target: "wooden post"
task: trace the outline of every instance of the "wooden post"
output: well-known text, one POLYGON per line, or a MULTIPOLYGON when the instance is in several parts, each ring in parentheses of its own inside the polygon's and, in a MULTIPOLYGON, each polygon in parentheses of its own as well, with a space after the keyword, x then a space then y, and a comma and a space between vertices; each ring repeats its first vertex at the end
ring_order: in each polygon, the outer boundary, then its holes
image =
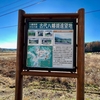
POLYGON ((18 18, 19 16, 18 21, 18 38, 17 42, 18 40, 17 45, 17 57, 16 72, 16 86, 15 90, 16 88, 15 93, 15 100, 22 100, 22 89, 23 85, 22 87, 23 79, 23 75, 21 75, 21 73, 23 69, 23 49, 24 35, 24 19, 23 14, 24 14, 26 13, 22 10, 19 10, 19 14, 18 18))
POLYGON ((78 63, 77 61, 78 65, 77 63, 78 67, 78 71, 77 69, 78 74, 77 83, 77 100, 84 100, 84 9, 80 9, 78 12, 79 16, 78 17, 78 63))

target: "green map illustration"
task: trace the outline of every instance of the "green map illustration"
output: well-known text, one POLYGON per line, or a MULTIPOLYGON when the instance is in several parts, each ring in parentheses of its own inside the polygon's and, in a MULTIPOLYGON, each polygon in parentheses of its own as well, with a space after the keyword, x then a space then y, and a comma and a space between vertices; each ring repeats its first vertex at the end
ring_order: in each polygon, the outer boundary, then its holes
POLYGON ((52 66, 52 46, 28 46, 27 51, 27 62, 26 66, 29 67, 34 67, 47 68, 51 68, 52 66))

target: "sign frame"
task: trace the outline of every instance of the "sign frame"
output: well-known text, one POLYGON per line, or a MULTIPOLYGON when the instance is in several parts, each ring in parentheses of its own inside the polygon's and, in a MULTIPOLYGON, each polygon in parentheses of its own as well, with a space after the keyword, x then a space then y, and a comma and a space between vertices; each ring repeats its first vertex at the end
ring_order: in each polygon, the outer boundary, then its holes
MULTIPOLYGON (((27 17, 25 27, 25 35, 24 40, 25 38, 25 43, 23 44, 25 44, 24 59, 24 69, 27 70, 39 70, 43 71, 41 70, 54 71, 65 71, 76 72, 76 19, 72 18, 74 19, 28 19, 27 17), (44 68, 46 67, 43 68, 39 67, 41 68, 37 67, 30 67, 26 65, 27 52, 28 44, 28 35, 29 23, 31 22, 36 23, 40 23, 38 22, 43 23, 56 23, 54 22, 59 23, 72 23, 73 25, 73 30, 72 28, 73 32, 72 35, 73 33, 73 58, 72 61, 73 59, 72 67, 74 68, 44 68)), ((60 30, 62 29, 57 29, 60 30)), ((65 34, 67 34, 66 32, 65 34)), ((52 58, 53 60, 53 57, 52 58)))

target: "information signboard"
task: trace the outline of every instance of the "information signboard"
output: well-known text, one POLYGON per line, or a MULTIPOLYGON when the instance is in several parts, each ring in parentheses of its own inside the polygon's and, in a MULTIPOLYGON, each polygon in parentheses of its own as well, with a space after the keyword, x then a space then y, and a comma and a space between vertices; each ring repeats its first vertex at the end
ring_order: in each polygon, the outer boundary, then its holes
POLYGON ((17 46, 16 75, 16 79, 15 96, 15 100, 22 100, 23 98, 23 92, 22 94, 23 88, 23 76, 27 75, 32 76, 38 76, 57 77, 65 77, 76 78, 77 80, 77 90, 77 100, 84 100, 84 16, 85 12, 83 8, 82 8, 78 10, 78 13, 52 14, 28 14, 24 12, 26 11, 20 10, 19 9, 18 24, 18 37, 17 46), (66 71, 67 72, 62 72, 62 71, 66 71), (77 30, 76 32, 76 28, 77 26, 77 30), (77 22, 75 21, 78 20, 77 22), (77 44, 76 42, 77 39, 77 44))
POLYGON ((68 20, 69 19, 60 20, 62 19, 54 19, 56 20, 50 19, 52 20, 45 19, 39 20, 41 19, 26 19, 26 23, 25 30, 26 28, 25 35, 25 56, 24 58, 25 62, 24 69, 41 70, 45 70, 68 71, 76 71, 76 19, 72 19, 68 20))

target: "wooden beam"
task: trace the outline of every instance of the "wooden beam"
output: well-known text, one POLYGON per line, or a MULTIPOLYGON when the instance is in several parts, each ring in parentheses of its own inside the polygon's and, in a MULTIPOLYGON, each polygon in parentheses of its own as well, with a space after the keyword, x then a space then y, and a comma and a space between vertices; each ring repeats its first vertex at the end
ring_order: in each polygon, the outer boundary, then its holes
POLYGON ((57 18, 78 18, 78 13, 62 13, 58 14, 60 13, 56 14, 51 14, 53 13, 49 14, 44 14, 46 13, 42 14, 24 14, 23 16, 26 18, 41 18, 39 19, 44 18, 54 18, 52 19, 57 18))
POLYGON ((77 73, 68 73, 54 72, 43 72, 29 71, 24 71, 20 74, 24 75, 28 75, 37 76, 41 76, 54 77, 65 77, 78 78, 78 77, 77 73))

